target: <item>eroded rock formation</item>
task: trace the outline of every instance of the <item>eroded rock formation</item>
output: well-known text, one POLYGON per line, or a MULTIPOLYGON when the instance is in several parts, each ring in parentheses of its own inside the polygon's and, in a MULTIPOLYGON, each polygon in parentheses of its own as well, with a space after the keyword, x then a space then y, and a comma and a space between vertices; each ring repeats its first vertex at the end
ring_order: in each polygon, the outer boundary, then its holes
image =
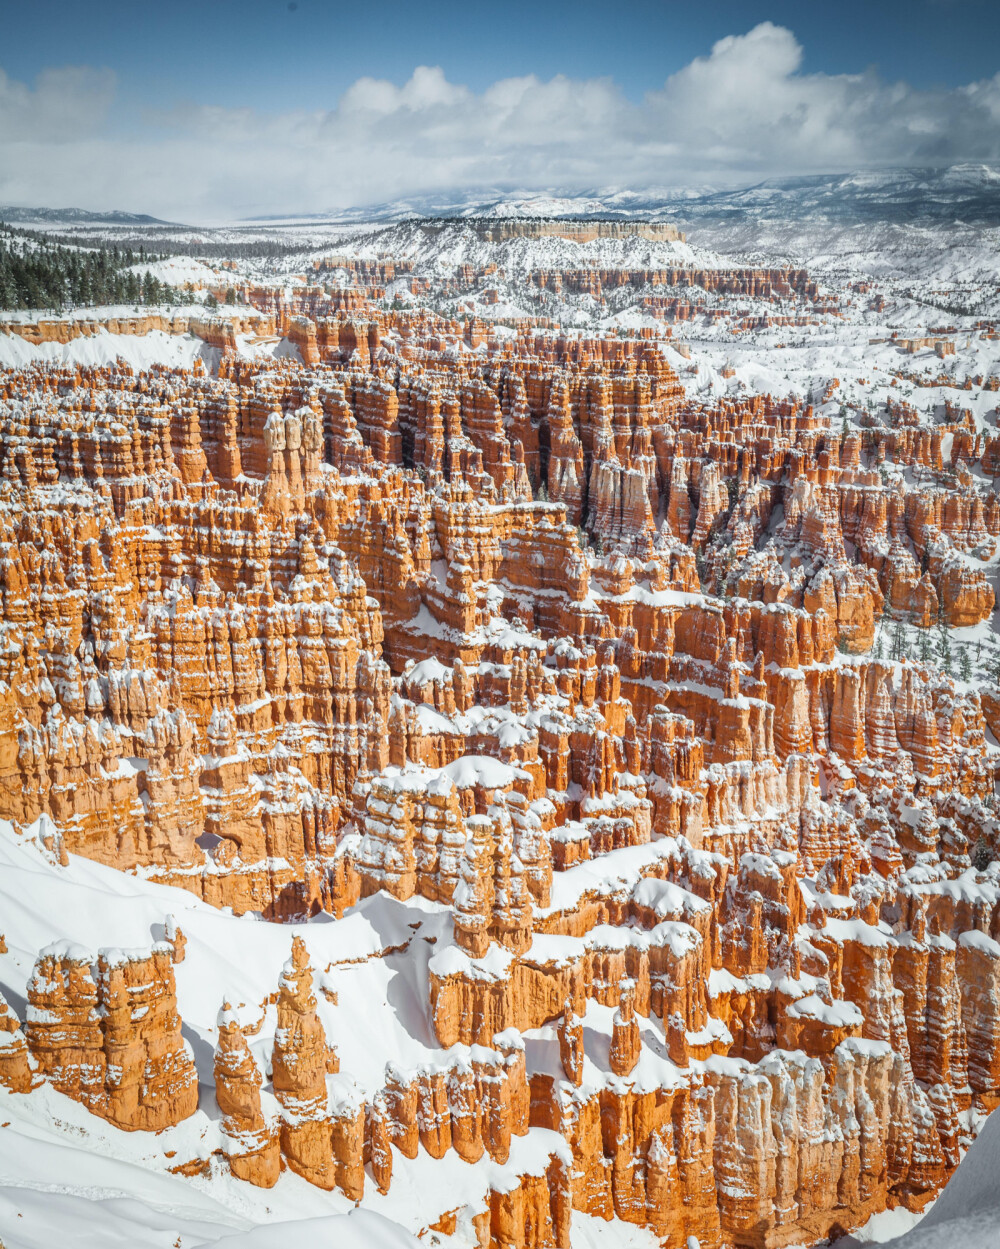
POLYGON ((29 1048, 40 1072, 63 1092, 123 1130, 159 1131, 192 1115, 198 1106, 198 1081, 191 1050, 181 1033, 181 1019, 177 1012, 171 946, 163 942, 147 950, 102 949, 96 959, 80 947, 65 943, 42 950, 27 989, 28 1009, 25 1031, 29 1048))
MULTIPOLYGON (((235 353, 235 325, 195 329, 222 352, 220 371, 33 366, 0 374, 0 817, 38 828, 56 860, 77 854, 275 921, 369 906, 444 917, 419 984, 433 1031, 415 1068, 391 1056, 374 1086, 340 1069, 300 934, 265 1011, 270 1058, 252 1053, 238 1006, 219 1015, 213 1072, 225 1161, 234 1177, 270 1188, 284 1166, 353 1202, 389 1192, 415 1158, 456 1155, 488 1176, 471 1217, 483 1247, 567 1246, 573 1210, 648 1226, 664 1244, 773 1246, 817 1240, 892 1204, 921 1208, 954 1169, 975 1117, 1000 1103, 1000 852, 985 734, 1000 721, 1000 696, 892 644, 894 635, 946 639, 994 611, 985 561, 1000 535, 1000 504, 986 482, 1000 464, 1000 442, 956 410, 928 428, 903 403, 851 434, 796 397, 689 398, 653 337, 599 337, 387 309, 377 294, 412 268, 332 257, 316 266, 349 286, 242 290, 299 357, 248 360, 235 353)), ((152 951, 43 949, 28 987, 24 1032, 0 1000, 0 1083, 22 1095, 42 1078, 121 1129, 160 1131, 196 1111, 198 1083, 177 1012, 173 965, 193 973, 184 935, 170 919, 152 951)), ((696 286, 711 294, 822 301, 804 270, 677 270, 534 271, 535 287, 696 286)), ((458 1212, 442 1209, 435 1229, 454 1230, 458 1212)))

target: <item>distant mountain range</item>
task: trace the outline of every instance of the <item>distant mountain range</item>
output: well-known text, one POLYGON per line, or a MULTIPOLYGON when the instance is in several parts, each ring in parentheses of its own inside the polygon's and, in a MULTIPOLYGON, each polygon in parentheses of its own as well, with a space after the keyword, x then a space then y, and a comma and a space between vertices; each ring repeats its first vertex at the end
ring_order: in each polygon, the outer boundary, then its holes
MULTIPOLYGON (((342 211, 293 218, 300 223, 394 222, 415 217, 568 217, 588 219, 658 218, 683 224, 732 225, 765 220, 819 218, 838 224, 940 224, 953 221, 968 225, 1000 226, 1000 167, 981 164, 965 164, 935 169, 915 168, 771 179, 733 190, 705 187, 653 188, 641 191, 606 189, 569 194, 515 190, 479 190, 418 196, 342 211)), ((272 223, 291 222, 290 216, 255 219, 272 223)))
POLYGON ((0 206, 0 221, 10 224, 35 224, 77 226, 97 225, 110 226, 161 226, 174 224, 146 214, 131 213, 119 210, 98 212, 77 208, 61 208, 0 206))
POLYGON ((1000 168, 984 165, 963 165, 940 169, 907 169, 769 180, 740 190, 711 192, 669 207, 692 222, 722 225, 760 220, 822 218, 838 225, 875 223, 929 225, 957 222, 967 225, 995 226, 1000 224, 1000 168))
MULTIPOLYGON (((1000 165, 964 164, 941 168, 914 168, 768 179, 749 186, 724 189, 702 186, 630 190, 607 188, 571 193, 494 188, 435 193, 326 213, 257 217, 235 224, 272 226, 379 223, 389 224, 415 218, 524 217, 620 220, 651 219, 673 221, 682 229, 808 223, 849 227, 853 225, 1000 226, 1000 165)), ((96 212, 78 208, 0 207, 0 220, 13 224, 37 223, 44 226, 170 227, 176 224, 145 214, 120 211, 96 212)))

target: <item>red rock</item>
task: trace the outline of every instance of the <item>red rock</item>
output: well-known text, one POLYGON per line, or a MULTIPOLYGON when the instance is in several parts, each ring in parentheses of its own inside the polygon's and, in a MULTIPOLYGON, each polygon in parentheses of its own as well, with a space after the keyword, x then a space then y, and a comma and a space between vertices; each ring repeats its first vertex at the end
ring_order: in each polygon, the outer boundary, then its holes
POLYGON ((559 1027, 559 1045, 562 1064, 567 1080, 578 1086, 582 1083, 584 1054, 583 1047, 583 1032, 582 1023, 575 1017, 571 1003, 567 1002, 559 1027))
POLYGON ((622 981, 620 1004, 615 1016, 611 1041, 609 1062, 612 1070, 616 1075, 623 1076, 628 1075, 633 1069, 638 1061, 641 1047, 641 1038, 637 1021, 634 1016, 634 1002, 635 984, 630 981, 622 981))

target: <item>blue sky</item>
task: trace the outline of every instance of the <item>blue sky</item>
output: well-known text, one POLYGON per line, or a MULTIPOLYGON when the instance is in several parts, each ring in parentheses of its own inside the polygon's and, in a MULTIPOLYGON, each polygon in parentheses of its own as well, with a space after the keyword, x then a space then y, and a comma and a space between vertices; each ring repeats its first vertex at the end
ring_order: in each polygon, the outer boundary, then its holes
POLYGON ((329 108, 354 79, 367 75, 404 83, 417 65, 441 65, 448 79, 480 90, 497 79, 523 75, 615 78, 629 98, 637 98, 727 35, 743 33, 765 19, 793 30, 803 47, 802 72, 858 73, 874 65, 886 80, 904 79, 913 86, 955 86, 994 75, 1000 67, 1000 1, 992 0, 840 0, 834 4, 802 2, 742 3, 737 0, 607 0, 475 2, 335 3, 314 0, 173 0, 168 4, 98 0, 97 4, 44 0, 22 3, 5 0, 0 63, 13 78, 30 79, 47 66, 81 64, 113 68, 129 103, 142 102, 150 91, 162 92, 168 101, 186 99, 222 106, 253 105, 263 108, 329 108))
POLYGON ((175 0, 169 4, 0 0, 0 202, 80 203, 88 207, 126 207, 202 219, 271 211, 317 211, 403 195, 479 186, 558 189, 746 181, 769 175, 900 164, 1000 159, 1000 0, 933 0, 758 4, 719 0, 546 3, 322 3, 317 0, 175 0))

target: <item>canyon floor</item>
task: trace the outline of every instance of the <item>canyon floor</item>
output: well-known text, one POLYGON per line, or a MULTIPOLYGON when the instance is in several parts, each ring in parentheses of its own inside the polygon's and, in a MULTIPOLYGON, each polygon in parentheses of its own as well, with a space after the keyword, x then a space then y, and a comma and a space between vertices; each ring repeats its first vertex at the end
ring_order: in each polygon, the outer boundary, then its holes
POLYGON ((995 625, 1000 529, 1000 263, 993 225, 709 221, 604 220, 555 202, 544 219, 496 210, 391 221, 265 223, 213 229, 62 226, 68 246, 143 242, 175 303, 0 313, 0 1234, 5 1248, 266 1249, 283 1243, 545 1249, 899 1244, 992 1244, 1000 1082, 1000 642, 995 625))

